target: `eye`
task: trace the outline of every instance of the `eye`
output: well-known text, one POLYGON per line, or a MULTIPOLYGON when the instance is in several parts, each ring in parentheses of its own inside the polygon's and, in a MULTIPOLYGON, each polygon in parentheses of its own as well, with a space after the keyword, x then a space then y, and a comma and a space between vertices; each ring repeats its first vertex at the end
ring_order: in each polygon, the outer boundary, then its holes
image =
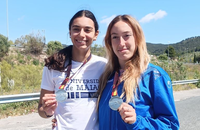
POLYGON ((130 34, 126 34, 125 37, 130 37, 131 35, 130 34))
POLYGON ((77 32, 81 30, 78 28, 73 28, 73 31, 77 32))
POLYGON ((130 34, 126 34, 123 36, 124 40, 128 40, 132 35, 130 34))
POLYGON ((85 26, 87 27, 84 27, 84 32, 88 33, 93 32, 93 28, 89 26, 85 26))
POLYGON ((117 37, 119 36, 113 36, 110 38, 115 39, 119 38, 117 37))
POLYGON ((88 33, 92 31, 92 29, 87 29, 86 27, 85 32, 88 33))

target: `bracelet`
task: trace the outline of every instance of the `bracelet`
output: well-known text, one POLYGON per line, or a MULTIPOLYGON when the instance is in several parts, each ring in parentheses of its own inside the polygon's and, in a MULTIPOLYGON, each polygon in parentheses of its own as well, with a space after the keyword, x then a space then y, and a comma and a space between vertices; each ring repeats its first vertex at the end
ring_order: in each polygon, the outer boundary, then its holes
POLYGON ((47 115, 45 111, 44 110, 44 115, 45 113, 46 117, 52 117, 54 115, 47 115))

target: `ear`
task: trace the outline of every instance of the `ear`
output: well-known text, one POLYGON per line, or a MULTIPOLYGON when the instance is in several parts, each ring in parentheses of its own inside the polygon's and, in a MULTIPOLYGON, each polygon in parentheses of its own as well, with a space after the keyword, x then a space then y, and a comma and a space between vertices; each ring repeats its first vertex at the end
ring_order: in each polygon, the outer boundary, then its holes
POLYGON ((95 33, 95 35, 93 39, 93 41, 96 41, 97 38, 99 33, 99 31, 98 29, 95 33))

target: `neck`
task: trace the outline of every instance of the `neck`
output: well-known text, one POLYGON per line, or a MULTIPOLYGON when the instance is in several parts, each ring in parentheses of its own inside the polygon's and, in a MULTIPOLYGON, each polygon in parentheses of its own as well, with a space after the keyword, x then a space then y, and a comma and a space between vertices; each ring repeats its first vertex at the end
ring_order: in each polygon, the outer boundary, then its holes
POLYGON ((72 53, 72 60, 79 62, 84 62, 90 54, 91 53, 90 49, 82 51, 78 50, 76 50, 73 46, 72 53))
POLYGON ((125 61, 119 61, 120 69, 120 70, 124 70, 125 68, 125 61))

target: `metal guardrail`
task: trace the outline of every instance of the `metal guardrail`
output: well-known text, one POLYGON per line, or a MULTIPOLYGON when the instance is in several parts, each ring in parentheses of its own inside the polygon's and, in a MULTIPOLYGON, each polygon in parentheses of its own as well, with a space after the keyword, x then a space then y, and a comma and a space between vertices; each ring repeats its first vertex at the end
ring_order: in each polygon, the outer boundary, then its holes
POLYGON ((196 83, 200 81, 199 79, 194 79, 190 80, 184 80, 176 81, 172 81, 172 85, 174 86, 175 85, 188 84, 192 83, 196 83))
POLYGON ((14 95, 10 95, 0 96, 0 104, 8 103, 19 102, 26 101, 39 100, 40 96, 40 93, 30 93, 26 94, 22 94, 14 95))
MULTIPOLYGON (((30 93, 26 94, 22 94, 14 95, 10 95, 0 96, 0 104, 9 103, 17 102, 26 101, 39 100, 40 96, 40 93, 30 93)), ((191 80, 184 80, 176 81, 172 81, 172 85, 174 86, 175 85, 187 84, 200 82, 199 81, 199 79, 193 79, 191 80)))

